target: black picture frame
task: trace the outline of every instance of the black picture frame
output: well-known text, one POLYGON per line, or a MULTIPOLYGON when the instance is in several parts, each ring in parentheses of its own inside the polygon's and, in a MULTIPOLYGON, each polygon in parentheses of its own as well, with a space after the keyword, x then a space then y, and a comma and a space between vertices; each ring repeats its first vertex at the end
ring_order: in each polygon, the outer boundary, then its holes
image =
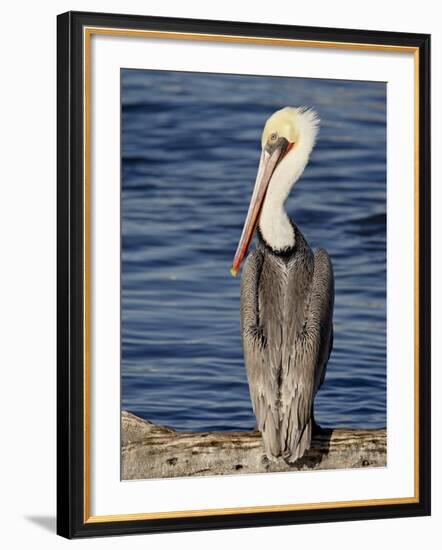
POLYGON ((57 303, 57 363, 57 534, 68 538, 261 526, 430 515, 430 36, 426 34, 401 33, 201 20, 76 12, 68 12, 57 17, 57 174, 58 186, 57 209, 57 303), (85 244, 84 240, 85 218, 83 189, 84 167, 84 32, 85 27, 100 27, 252 37, 259 37, 352 44, 382 45, 415 48, 419 62, 418 88, 419 92, 418 114, 419 118, 419 202, 418 206, 419 282, 418 296, 419 310, 419 370, 418 421, 419 425, 418 496, 415 502, 288 511, 273 511, 211 515, 146 519, 91 521, 85 512, 85 470, 85 425, 84 402, 88 398, 84 372, 84 307, 85 302, 84 271, 85 244))

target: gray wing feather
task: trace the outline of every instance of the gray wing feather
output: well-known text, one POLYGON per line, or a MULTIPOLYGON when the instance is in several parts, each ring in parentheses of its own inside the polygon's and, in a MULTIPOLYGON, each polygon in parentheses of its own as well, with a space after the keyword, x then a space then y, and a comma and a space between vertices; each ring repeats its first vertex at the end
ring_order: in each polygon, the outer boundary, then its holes
POLYGON ((262 274, 263 260, 262 254, 256 250, 248 256, 244 265, 241 280, 240 306, 241 314, 241 331, 244 357, 252 405, 257 422, 257 426, 262 434, 267 456, 279 456, 280 450, 278 396, 278 374, 271 356, 268 345, 268 337, 260 318, 259 298, 258 285, 262 274))
POLYGON ((258 427, 262 434, 266 454, 270 458, 282 456, 291 461, 296 460, 310 446, 311 432, 311 419, 314 396, 324 378, 326 365, 330 353, 334 291, 333 273, 330 260, 325 250, 321 249, 314 256, 314 261, 300 268, 275 272, 280 266, 274 265, 257 250, 250 254, 245 263, 241 280, 241 331, 244 356, 252 404, 258 427))
POLYGON ((283 371, 281 387, 281 434, 284 439, 281 443, 284 454, 289 461, 293 461, 302 456, 306 450, 310 447, 312 423, 313 403, 315 395, 324 380, 327 362, 331 352, 332 336, 332 321, 334 302, 334 280, 331 262, 327 252, 323 249, 319 249, 314 256, 314 268, 308 300, 308 305, 303 328, 300 333, 294 334, 289 322, 288 339, 292 340, 286 350, 286 356, 283 360, 283 371))

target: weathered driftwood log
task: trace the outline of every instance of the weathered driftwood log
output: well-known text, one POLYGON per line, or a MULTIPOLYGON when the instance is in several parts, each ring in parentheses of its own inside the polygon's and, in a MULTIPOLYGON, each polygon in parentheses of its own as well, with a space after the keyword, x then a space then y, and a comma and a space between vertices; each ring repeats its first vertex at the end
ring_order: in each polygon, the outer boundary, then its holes
POLYGON ((145 421, 130 413, 123 411, 122 416, 122 480, 172 477, 192 475, 210 475, 291 471, 295 470, 338 469, 386 466, 386 429, 367 430, 347 429, 320 429, 314 434, 311 449, 293 465, 286 464, 282 459, 275 462, 269 462, 264 453, 259 432, 214 432, 202 433, 180 432, 145 421))

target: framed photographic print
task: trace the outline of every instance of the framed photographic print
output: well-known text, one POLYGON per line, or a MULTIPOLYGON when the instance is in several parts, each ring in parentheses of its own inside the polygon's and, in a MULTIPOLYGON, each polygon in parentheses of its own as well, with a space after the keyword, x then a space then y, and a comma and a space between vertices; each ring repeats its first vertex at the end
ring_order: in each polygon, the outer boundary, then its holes
POLYGON ((71 12, 58 16, 58 533, 67 538, 425 515, 430 513, 430 43, 429 35, 71 12))

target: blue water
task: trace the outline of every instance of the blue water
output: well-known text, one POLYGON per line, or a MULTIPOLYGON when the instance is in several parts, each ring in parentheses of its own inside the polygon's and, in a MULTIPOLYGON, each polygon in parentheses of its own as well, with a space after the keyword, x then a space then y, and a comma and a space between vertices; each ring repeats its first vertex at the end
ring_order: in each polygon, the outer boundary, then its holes
POLYGON ((286 105, 306 105, 317 109, 322 121, 318 142, 303 176, 287 201, 287 209, 312 247, 324 246, 331 256, 335 274, 334 346, 325 381, 315 401, 315 415, 322 426, 381 427, 386 425, 386 88, 384 83, 126 70, 122 70, 122 408, 149 420, 185 431, 253 429, 255 422, 250 402, 239 333, 239 278, 231 278, 229 270, 244 221, 260 154, 260 136, 265 119, 274 111, 286 105))

